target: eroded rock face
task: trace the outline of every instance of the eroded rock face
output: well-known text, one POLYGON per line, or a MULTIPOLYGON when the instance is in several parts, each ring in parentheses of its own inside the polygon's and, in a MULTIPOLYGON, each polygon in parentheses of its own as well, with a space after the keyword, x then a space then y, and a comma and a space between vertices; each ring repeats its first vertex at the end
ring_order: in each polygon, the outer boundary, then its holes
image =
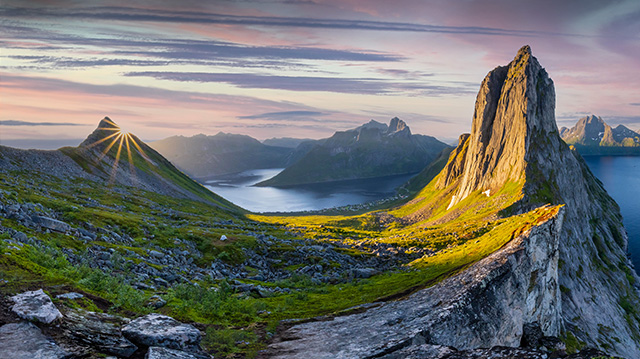
POLYGON ((107 353, 127 358, 131 356, 138 348, 128 340, 121 335, 120 326, 127 322, 125 319, 107 314, 81 311, 71 311, 66 314, 63 327, 67 335, 78 342, 95 348, 101 352, 107 353))
POLYGON ((69 354, 59 347, 56 343, 49 339, 42 333, 40 329, 33 324, 28 322, 23 322, 19 323, 12 323, 4 325, 0 327, 0 357, 14 359, 61 359, 70 358, 69 354))
POLYGON ((201 340, 201 335, 200 331, 191 325, 181 323, 174 319, 164 315, 153 313, 134 320, 122 328, 122 332, 124 336, 136 344, 146 347, 163 347, 180 350, 199 351, 199 344, 201 340))
POLYGON ((12 311, 20 317, 24 319, 49 324, 62 317, 62 315, 52 302, 49 296, 41 289, 40 290, 21 293, 9 298, 16 304, 12 307, 12 311))
MULTIPOLYGON (((285 332, 281 341, 271 345, 267 353, 273 358, 370 358, 377 357, 400 358, 402 353, 419 353, 427 349, 420 347, 426 344, 467 349, 500 345, 519 347, 524 324, 538 321, 548 333, 557 333, 560 328, 560 294, 557 279, 558 250, 559 232, 562 225, 562 213, 559 214, 508 243, 505 247, 473 265, 469 269, 438 284, 411 295, 408 299, 384 304, 362 313, 335 318, 331 321, 313 322, 297 325, 285 332)), ((442 351, 446 352, 446 348, 438 347, 442 351)))

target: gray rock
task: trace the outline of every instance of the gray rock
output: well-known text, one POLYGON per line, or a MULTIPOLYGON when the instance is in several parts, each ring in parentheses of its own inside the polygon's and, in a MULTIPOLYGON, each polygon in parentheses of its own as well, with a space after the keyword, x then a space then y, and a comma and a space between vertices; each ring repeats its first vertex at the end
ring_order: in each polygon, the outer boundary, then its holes
POLYGON ((158 295, 153 295, 146 301, 145 305, 153 308, 158 309, 166 305, 167 301, 162 298, 158 295))
POLYGON ((144 359, 208 359, 212 357, 205 354, 200 354, 192 353, 161 347, 150 347, 144 359))
POLYGON ((21 293, 9 298, 16 304, 12 307, 12 311, 20 317, 24 319, 41 322, 47 324, 48 324, 62 317, 62 315, 52 302, 49 296, 41 289, 40 290, 21 293))
POLYGON ((355 268, 357 269, 353 269, 352 273, 355 278, 369 278, 379 273, 376 269, 370 268, 355 268))
POLYGON ((134 320, 122 328, 122 332, 128 339, 137 344, 148 347, 157 346, 180 350, 198 351, 201 339, 201 335, 200 331, 191 325, 181 323, 174 319, 164 315, 153 313, 134 320))
POLYGON ((154 250, 151 250, 147 253, 149 253, 149 255, 155 258, 161 259, 162 258, 165 256, 164 254, 158 251, 154 250))
POLYGON ((68 336, 83 344, 89 345, 96 348, 101 352, 128 358, 139 348, 121 335, 119 327, 128 321, 123 318, 101 313, 78 311, 71 311, 66 315, 62 326, 68 336))
POLYGON ((82 294, 74 292, 69 292, 67 293, 56 295, 56 298, 69 299, 78 299, 84 297, 82 294))
POLYGON ((62 349, 54 342, 46 337, 37 326, 28 322, 22 322, 20 323, 12 323, 4 325, 0 327, 0 353, 2 358, 13 359, 63 359, 72 357, 62 349))
POLYGON ((64 233, 71 230, 71 226, 66 223, 49 217, 41 216, 32 216, 32 220, 35 224, 39 226, 50 230, 59 232, 64 233))

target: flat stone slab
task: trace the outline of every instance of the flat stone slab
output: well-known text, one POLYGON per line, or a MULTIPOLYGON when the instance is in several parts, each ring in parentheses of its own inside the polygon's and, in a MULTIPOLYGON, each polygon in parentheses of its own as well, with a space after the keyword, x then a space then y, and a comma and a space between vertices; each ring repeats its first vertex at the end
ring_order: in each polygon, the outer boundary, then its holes
POLYGON ((37 321, 42 323, 49 324, 63 316, 55 306, 48 295, 41 289, 40 290, 21 293, 9 298, 16 304, 12 307, 12 311, 22 318, 33 321, 37 321))
POLYGON ((2 358, 21 359, 63 359, 70 358, 70 355, 60 348, 56 343, 49 339, 42 333, 40 329, 33 324, 28 322, 22 322, 20 323, 12 323, 4 325, 0 327, 0 355, 2 358))
POLYGON ((170 317, 164 315, 153 313, 134 320, 122 328, 122 332, 124 336, 136 344, 147 347, 162 347, 180 350, 199 351, 199 344, 201 340, 201 334, 199 330, 191 325, 182 323, 170 317))

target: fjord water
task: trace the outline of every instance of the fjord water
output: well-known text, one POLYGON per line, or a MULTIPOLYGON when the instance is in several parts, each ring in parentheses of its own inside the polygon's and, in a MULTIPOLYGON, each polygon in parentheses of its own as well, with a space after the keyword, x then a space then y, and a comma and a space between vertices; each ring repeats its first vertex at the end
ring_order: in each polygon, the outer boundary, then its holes
POLYGON ((352 205, 375 201, 393 196, 397 187, 407 182, 414 175, 402 175, 368 179, 304 185, 288 188, 262 187, 253 187, 254 184, 270 178, 282 171, 282 169, 257 169, 242 172, 238 174, 221 176, 205 182, 205 186, 215 193, 236 204, 248 210, 255 212, 293 212, 315 210, 352 205))
POLYGON ((623 218, 624 225, 627 230, 629 238, 629 253, 632 261, 637 271, 640 272, 640 156, 586 156, 584 158, 590 169, 602 182, 606 190, 615 200, 619 204, 623 218))

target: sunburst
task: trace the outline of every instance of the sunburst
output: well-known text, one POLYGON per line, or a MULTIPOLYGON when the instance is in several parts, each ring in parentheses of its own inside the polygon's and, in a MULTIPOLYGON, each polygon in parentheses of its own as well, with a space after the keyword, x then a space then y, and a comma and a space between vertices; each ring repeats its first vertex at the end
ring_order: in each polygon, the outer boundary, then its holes
POLYGON ((116 155, 111 170, 109 184, 113 184, 116 176, 122 154, 123 148, 126 152, 126 157, 129 164, 129 168, 134 184, 137 182, 136 167, 134 163, 133 154, 134 149, 146 162, 153 163, 143 149, 137 142, 137 139, 130 133, 121 128, 108 118, 102 120, 111 126, 110 127, 98 126, 98 130, 112 131, 112 133, 90 144, 87 148, 91 148, 102 143, 109 141, 105 148, 101 152, 95 162, 96 164, 100 163, 110 150, 116 146, 116 155))

